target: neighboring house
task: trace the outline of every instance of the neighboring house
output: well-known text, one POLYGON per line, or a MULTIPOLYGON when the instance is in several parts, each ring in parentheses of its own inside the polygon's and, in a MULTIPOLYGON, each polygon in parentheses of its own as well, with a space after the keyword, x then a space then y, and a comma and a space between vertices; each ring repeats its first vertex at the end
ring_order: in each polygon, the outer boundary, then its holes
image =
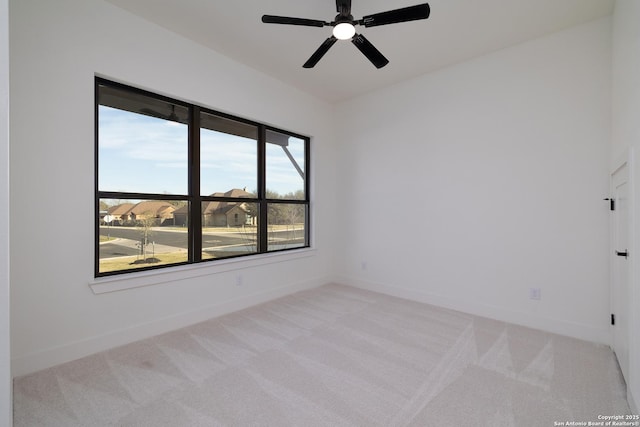
POLYGON ((125 203, 108 208, 107 214, 115 218, 110 225, 135 225, 136 222, 151 219, 155 220, 155 225, 161 225, 167 221, 173 222, 173 214, 175 207, 168 203, 163 201, 143 201, 136 204, 129 203, 125 203))
POLYGON ((218 192, 211 195, 213 197, 225 197, 246 198, 255 198, 255 194, 247 192, 245 189, 233 189, 224 193, 220 193, 218 192))
POLYGON ((250 220, 251 216, 247 208, 246 203, 230 202, 219 202, 208 202, 204 203, 203 216, 203 227, 223 227, 225 226, 230 227, 241 226, 246 224, 250 224, 250 220))
POLYGON ((113 217, 113 221, 111 221, 110 225, 123 225, 128 219, 128 212, 134 207, 134 203, 125 203, 110 207, 107 210, 107 214, 113 217))
MULTIPOLYGON (((254 219, 247 203, 241 202, 213 201, 207 201, 202 203, 202 223, 203 227, 233 227, 252 224, 254 219)), ((233 189, 224 193, 213 193, 211 197, 253 198, 254 194, 238 189, 233 189)), ((188 207, 184 206, 174 211, 175 225, 182 226, 187 226, 188 211, 188 207)))
POLYGON ((187 217, 188 219, 188 205, 186 205, 181 207, 174 211, 174 222, 176 226, 186 227, 188 222, 187 217))
POLYGON ((173 213, 176 209, 174 206, 167 202, 161 201, 142 201, 132 207, 127 213, 130 221, 135 222, 148 220, 152 219, 156 221, 154 225, 162 225, 165 221, 170 220, 173 222, 173 213))

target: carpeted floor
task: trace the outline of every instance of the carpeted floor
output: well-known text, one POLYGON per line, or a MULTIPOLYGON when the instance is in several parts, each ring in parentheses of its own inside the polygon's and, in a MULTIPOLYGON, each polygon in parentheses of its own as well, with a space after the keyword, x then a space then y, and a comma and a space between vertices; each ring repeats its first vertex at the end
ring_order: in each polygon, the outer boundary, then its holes
POLYGON ((554 422, 598 421, 598 415, 629 414, 623 380, 612 351, 607 347, 339 285, 326 285, 206 322, 118 348, 16 379, 14 383, 14 426, 58 426, 278 426, 554 426, 554 422))

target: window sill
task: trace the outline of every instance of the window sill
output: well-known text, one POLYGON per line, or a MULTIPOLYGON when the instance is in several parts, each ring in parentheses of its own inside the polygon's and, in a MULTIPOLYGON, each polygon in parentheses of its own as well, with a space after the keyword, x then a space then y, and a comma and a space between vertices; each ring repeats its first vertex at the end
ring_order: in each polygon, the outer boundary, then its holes
POLYGON ((130 273, 119 276, 97 278, 89 282, 89 286, 93 293, 97 295, 170 282, 211 275, 237 270, 309 257, 314 255, 316 250, 312 248, 303 248, 291 251, 256 255, 249 258, 237 258, 165 268, 157 270, 130 273))

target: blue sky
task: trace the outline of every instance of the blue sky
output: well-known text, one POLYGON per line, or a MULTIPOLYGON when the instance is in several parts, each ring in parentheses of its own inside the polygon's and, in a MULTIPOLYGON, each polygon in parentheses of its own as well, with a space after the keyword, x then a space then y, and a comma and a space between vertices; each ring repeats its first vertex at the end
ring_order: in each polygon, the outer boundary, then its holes
MULTIPOLYGON (((187 148, 188 127, 183 124, 107 107, 99 106, 99 190, 104 191, 181 194, 187 194, 187 148)), ((255 140, 203 129, 201 133, 201 187, 203 195, 227 191, 233 188, 245 188, 251 192, 257 188, 256 175, 257 144, 255 140)), ((267 144, 267 188, 282 194, 303 189, 303 181, 281 148, 277 145, 267 144)), ((288 148, 300 166, 304 168, 304 141, 290 137, 288 148)))

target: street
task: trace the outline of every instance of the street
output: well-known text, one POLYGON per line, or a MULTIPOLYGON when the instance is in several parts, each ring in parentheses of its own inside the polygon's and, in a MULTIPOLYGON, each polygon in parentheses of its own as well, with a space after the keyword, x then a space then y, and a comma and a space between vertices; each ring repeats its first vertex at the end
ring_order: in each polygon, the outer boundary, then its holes
MULTIPOLYGON (((139 244, 141 237, 141 229, 133 227, 111 226, 100 226, 100 235, 115 238, 117 240, 100 243, 100 259, 137 255, 140 251, 139 244)), ((256 241, 256 234, 250 228, 246 231, 239 229, 239 231, 221 232, 203 232, 203 249, 212 248, 238 247, 250 245, 255 247, 256 241)), ((169 252, 188 249, 187 230, 164 230, 157 227, 152 229, 149 238, 149 244, 153 246, 155 253, 169 252)), ((291 235, 291 230, 270 231, 269 238, 271 243, 299 245, 304 242, 301 229, 295 232, 295 237, 291 235)), ((153 247, 148 247, 149 251, 153 247)))

